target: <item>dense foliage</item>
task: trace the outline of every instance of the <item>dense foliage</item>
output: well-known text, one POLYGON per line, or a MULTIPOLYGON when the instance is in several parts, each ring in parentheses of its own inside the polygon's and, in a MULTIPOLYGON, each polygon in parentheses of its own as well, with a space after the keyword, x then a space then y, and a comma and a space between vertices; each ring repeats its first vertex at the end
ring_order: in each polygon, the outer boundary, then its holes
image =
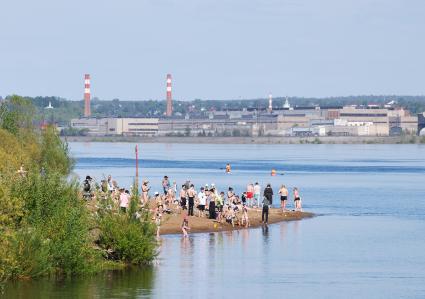
POLYGON ((29 278, 51 274, 70 275, 88 273, 101 269, 105 261, 102 257, 109 259, 95 243, 99 243, 92 231, 100 227, 101 233, 108 240, 100 243, 111 249, 115 243, 120 255, 113 260, 138 264, 150 262, 155 256, 156 245, 148 211, 142 211, 139 218, 133 217, 136 208, 125 214, 119 214, 116 208, 112 208, 102 217, 96 217, 96 211, 90 210, 88 204, 80 196, 81 188, 77 182, 69 181, 68 177, 73 166, 73 161, 69 155, 67 144, 61 141, 54 126, 38 129, 33 126, 33 108, 30 102, 16 95, 1 104, 0 109, 0 271, 0 284, 10 279, 29 278))

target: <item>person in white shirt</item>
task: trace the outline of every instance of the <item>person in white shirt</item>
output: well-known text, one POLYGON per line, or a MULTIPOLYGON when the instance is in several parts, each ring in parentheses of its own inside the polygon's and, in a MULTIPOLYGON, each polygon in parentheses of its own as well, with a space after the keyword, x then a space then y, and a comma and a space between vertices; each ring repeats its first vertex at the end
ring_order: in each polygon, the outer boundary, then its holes
POLYGON ((109 175, 107 181, 107 192, 108 190, 111 194, 114 190, 114 187, 111 175, 109 175))
POLYGON ((260 205, 261 199, 260 201, 261 195, 261 187, 257 181, 254 186, 254 199, 256 203, 257 206, 260 207, 260 205))
POLYGON ((198 198, 199 204, 197 208, 198 209, 199 217, 203 217, 204 215, 205 208, 206 204, 206 199, 207 199, 206 195, 204 191, 204 187, 202 187, 201 186, 200 191, 198 194, 198 198))

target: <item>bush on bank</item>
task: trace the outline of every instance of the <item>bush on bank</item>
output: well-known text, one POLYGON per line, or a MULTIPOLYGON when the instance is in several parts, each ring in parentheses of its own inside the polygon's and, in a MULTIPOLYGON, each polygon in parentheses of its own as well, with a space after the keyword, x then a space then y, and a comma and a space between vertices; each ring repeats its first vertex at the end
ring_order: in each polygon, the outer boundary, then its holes
POLYGON ((33 109, 22 97, 14 96, 0 104, 0 259, 0 286, 9 279, 30 278, 53 274, 70 275, 89 273, 102 269, 109 257, 102 255, 91 234, 92 229, 97 227, 101 229, 103 239, 102 245, 115 250, 117 256, 114 260, 137 264, 151 261, 155 255, 154 230, 147 211, 143 213, 142 221, 130 215, 122 215, 112 211, 102 214, 106 217, 94 217, 80 196, 80 187, 78 183, 69 181, 68 177, 73 166, 73 161, 69 155, 67 144, 62 142, 54 126, 48 126, 42 129, 33 128, 33 109), (22 164, 25 172, 18 173, 22 164))
POLYGON ((100 234, 97 243, 103 250, 107 259, 115 260, 137 265, 145 264, 150 262, 156 257, 156 242, 155 238, 156 228, 150 219, 150 213, 144 209, 137 210, 138 195, 136 193, 131 199, 129 209, 125 212, 117 213, 110 209, 111 203, 110 199, 108 204, 102 206, 98 212, 98 221, 100 230, 100 234))

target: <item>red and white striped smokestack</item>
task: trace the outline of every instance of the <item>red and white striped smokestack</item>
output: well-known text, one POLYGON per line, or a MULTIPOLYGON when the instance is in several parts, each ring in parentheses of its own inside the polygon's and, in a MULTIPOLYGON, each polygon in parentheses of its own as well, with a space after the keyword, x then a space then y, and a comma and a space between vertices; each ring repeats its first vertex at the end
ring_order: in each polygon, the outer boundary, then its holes
POLYGON ((90 88, 90 76, 89 74, 85 74, 84 87, 84 101, 85 105, 84 114, 85 117, 89 117, 91 116, 90 101, 91 97, 90 88))
POLYGON ((172 79, 171 74, 167 74, 166 87, 166 99, 167 103, 166 112, 166 116, 172 116, 173 109, 172 104, 172 79))

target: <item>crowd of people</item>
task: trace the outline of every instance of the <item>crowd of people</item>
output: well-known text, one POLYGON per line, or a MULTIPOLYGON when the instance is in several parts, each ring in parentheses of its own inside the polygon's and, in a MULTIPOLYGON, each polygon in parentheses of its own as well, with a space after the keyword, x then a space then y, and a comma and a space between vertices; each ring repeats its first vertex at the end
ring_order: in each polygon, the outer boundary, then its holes
MULTIPOLYGON (((164 176, 161 182, 162 188, 162 193, 156 191, 150 197, 150 190, 149 181, 143 179, 139 200, 141 205, 150 208, 153 213, 153 219, 157 225, 157 233, 159 236, 162 217, 164 213, 176 213, 183 214, 183 220, 181 228, 184 236, 187 236, 189 229, 189 217, 194 216, 210 219, 220 223, 226 222, 233 226, 238 225, 246 227, 250 226, 249 214, 248 213, 249 209, 261 209, 262 213, 262 223, 267 224, 269 219, 269 210, 273 203, 273 198, 275 194, 272 188, 271 184, 267 184, 263 191, 261 186, 258 182, 247 184, 246 189, 238 195, 232 187, 228 187, 226 192, 219 190, 214 183, 201 186, 197 190, 192 182, 188 180, 178 188, 175 181, 171 182, 168 176, 164 176)), ((100 188, 103 194, 111 194, 118 202, 120 211, 126 212, 128 208, 132 194, 129 190, 118 186, 117 182, 109 175, 107 179, 101 181, 100 188)), ((280 208, 283 212, 288 211, 287 206, 287 202, 289 198, 289 191, 285 185, 281 185, 277 193, 280 199, 280 208)), ((89 199, 93 197, 95 189, 93 179, 88 175, 83 183, 83 197, 89 199)), ((298 188, 293 188, 294 211, 302 211, 301 199, 298 188)))

